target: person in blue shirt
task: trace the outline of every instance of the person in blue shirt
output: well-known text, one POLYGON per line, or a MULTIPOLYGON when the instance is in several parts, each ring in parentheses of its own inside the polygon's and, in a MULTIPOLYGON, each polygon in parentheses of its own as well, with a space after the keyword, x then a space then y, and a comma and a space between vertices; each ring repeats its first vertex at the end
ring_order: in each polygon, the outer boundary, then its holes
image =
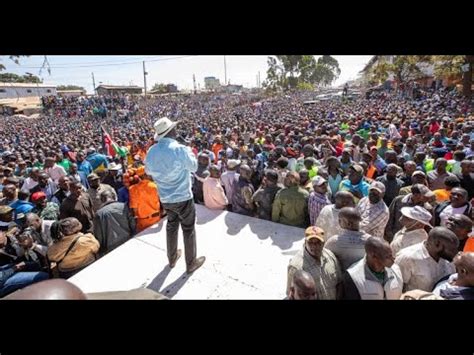
POLYGON ((351 192, 354 197, 356 203, 361 199, 368 196, 369 190, 370 185, 365 181, 363 176, 364 170, 361 166, 357 164, 353 164, 348 170, 348 179, 342 180, 339 191, 347 191, 351 192))
POLYGON ((93 172, 93 169, 90 163, 86 159, 85 155, 82 151, 78 151, 76 155, 77 170, 83 172, 86 177, 93 172))
POLYGON ((106 156, 102 154, 96 152, 95 148, 90 147, 88 151, 88 155, 87 155, 86 159, 90 164, 93 170, 94 171, 95 171, 101 167, 106 168, 108 168, 108 161, 106 156))
POLYGON ((156 142, 149 150, 145 160, 146 173, 153 178, 158 188, 159 195, 163 208, 166 212, 168 217, 167 228, 167 250, 170 268, 174 267, 181 254, 181 250, 177 250, 178 238, 178 231, 180 223, 183 232, 187 273, 192 273, 205 263, 205 257, 196 258, 196 241, 195 224, 196 214, 192 191, 191 174, 197 171, 197 160, 191 149, 177 142, 176 123, 165 117, 156 121, 154 125, 156 133, 154 137, 156 142))
POLYGON ((16 199, 8 205, 14 210, 15 220, 15 221, 18 225, 18 218, 21 214, 25 215, 30 212, 32 211, 35 206, 31 203, 26 200, 28 200, 30 195, 28 192, 20 191, 18 193, 17 199, 16 199))

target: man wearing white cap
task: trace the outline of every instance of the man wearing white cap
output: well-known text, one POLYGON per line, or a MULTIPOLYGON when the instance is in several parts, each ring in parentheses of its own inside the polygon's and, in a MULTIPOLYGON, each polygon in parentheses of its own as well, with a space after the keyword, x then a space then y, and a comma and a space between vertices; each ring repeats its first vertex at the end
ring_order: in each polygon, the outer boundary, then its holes
POLYGON ((327 195, 328 189, 328 185, 326 179, 320 176, 315 176, 312 181, 314 191, 310 195, 308 201, 308 207, 309 211, 310 223, 313 227, 316 223, 316 221, 321 211, 326 205, 330 205, 331 203, 327 195))
POLYGON ((225 190, 226 196, 229 203, 228 208, 230 212, 232 210, 231 206, 231 202, 233 197, 234 190, 234 186, 239 179, 239 175, 236 171, 237 167, 238 167, 242 161, 238 160, 231 159, 227 161, 227 171, 221 175, 220 179, 225 190))
POLYGON ((412 207, 405 207, 401 208, 400 224, 404 227, 396 233, 393 240, 390 245, 395 256, 400 250, 412 245, 419 243, 427 239, 428 235, 424 228, 427 226, 431 227, 430 222, 433 216, 427 210, 420 206, 416 206, 412 207))
POLYGON ((197 170, 197 160, 189 147, 185 147, 176 141, 177 133, 175 128, 177 123, 165 117, 155 121, 154 128, 156 133, 154 137, 156 142, 149 150, 145 160, 146 174, 152 176, 158 187, 160 199, 168 217, 167 226, 167 249, 170 269, 174 267, 181 254, 181 250, 177 250, 178 238, 178 231, 180 223, 183 231, 187 272, 192 273, 205 262, 205 257, 196 258, 196 246, 195 223, 196 216, 191 185, 191 174, 197 170))
POLYGON ((389 219, 389 210, 384 201, 383 198, 385 191, 385 184, 374 180, 370 186, 368 196, 361 199, 356 208, 361 216, 360 229, 370 235, 382 238, 384 237, 385 228, 389 219))

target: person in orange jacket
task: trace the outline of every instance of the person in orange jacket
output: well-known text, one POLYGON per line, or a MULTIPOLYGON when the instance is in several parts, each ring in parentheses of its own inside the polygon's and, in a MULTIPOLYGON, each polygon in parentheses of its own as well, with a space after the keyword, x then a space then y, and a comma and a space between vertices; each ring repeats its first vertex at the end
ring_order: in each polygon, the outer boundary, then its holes
POLYGON ((144 166, 140 166, 136 171, 136 175, 132 178, 136 183, 132 184, 129 189, 129 206, 132 210, 137 223, 136 228, 137 233, 138 233, 160 221, 161 217, 160 209, 161 209, 157 186, 147 174, 146 176, 144 166))

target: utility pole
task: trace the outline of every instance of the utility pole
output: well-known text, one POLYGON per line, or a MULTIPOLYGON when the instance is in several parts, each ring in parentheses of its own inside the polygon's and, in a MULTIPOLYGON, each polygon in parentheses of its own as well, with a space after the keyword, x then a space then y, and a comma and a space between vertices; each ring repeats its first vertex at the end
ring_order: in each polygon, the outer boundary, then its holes
POLYGON ((143 61, 143 67, 144 83, 144 87, 145 101, 147 97, 147 87, 146 76, 148 73, 146 72, 145 65, 145 61, 143 61))
POLYGON ((261 82, 260 71, 258 71, 258 88, 262 87, 261 86, 261 82))
POLYGON ((97 89, 96 91, 95 81, 94 74, 92 71, 92 76, 93 86, 94 92, 97 96, 97 89))
POLYGON ((225 77, 225 81, 224 85, 227 85, 227 77, 226 62, 226 57, 224 54, 224 65, 225 77))
POLYGON ((195 74, 193 74, 193 80, 194 94, 198 93, 197 92, 196 89, 196 85, 195 74))

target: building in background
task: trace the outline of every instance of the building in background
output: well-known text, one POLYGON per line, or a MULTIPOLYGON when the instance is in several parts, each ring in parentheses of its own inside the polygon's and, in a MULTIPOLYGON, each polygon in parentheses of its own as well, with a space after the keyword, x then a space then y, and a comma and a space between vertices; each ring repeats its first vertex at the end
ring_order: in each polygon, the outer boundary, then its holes
POLYGON ((204 79, 205 85, 205 89, 208 90, 215 90, 219 89, 220 85, 220 80, 214 77, 205 77, 204 79))
POLYGON ((54 95, 57 95, 56 86, 54 85, 43 84, 29 83, 0 83, 0 99, 12 99, 31 98, 54 95))

